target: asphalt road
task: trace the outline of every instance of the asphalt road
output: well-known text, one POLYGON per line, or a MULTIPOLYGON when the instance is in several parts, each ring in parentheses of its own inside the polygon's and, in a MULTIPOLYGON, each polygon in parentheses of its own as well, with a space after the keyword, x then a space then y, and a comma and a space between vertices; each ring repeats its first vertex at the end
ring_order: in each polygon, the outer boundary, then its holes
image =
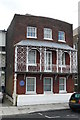
POLYGON ((76 111, 76 112, 69 110, 58 110, 54 111, 49 111, 39 112, 31 113, 22 115, 8 116, 3 117, 5 116, 3 116, 2 120, 15 120, 13 119, 18 120, 24 120, 28 119, 29 120, 29 118, 32 119, 34 119, 32 118, 36 119, 40 118, 40 120, 46 119, 59 120, 80 120, 80 111, 76 111))

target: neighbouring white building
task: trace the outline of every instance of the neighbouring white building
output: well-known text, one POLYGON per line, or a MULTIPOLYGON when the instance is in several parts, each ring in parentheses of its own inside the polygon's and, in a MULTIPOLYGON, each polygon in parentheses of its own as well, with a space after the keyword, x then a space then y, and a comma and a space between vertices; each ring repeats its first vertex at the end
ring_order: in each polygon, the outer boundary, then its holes
POLYGON ((6 64, 5 59, 6 61, 6 54, 5 50, 6 42, 6 31, 4 30, 0 30, 0 86, 5 86, 5 74, 6 64))

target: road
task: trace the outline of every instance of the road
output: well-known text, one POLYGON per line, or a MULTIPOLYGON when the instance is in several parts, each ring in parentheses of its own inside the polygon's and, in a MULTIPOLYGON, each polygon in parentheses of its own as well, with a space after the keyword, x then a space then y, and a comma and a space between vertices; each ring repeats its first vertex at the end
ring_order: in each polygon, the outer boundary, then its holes
POLYGON ((40 120, 44 119, 48 119, 59 120, 65 120, 63 119, 68 120, 80 120, 80 111, 72 112, 74 111, 68 110, 58 110, 54 111, 55 110, 51 111, 47 111, 41 112, 30 113, 22 115, 9 116, 5 116, 4 118, 4 115, 2 120, 8 120, 9 117, 9 120, 13 120, 13 118, 16 120, 25 120, 31 118, 29 119, 33 118, 31 119, 36 118, 40 118, 40 120))

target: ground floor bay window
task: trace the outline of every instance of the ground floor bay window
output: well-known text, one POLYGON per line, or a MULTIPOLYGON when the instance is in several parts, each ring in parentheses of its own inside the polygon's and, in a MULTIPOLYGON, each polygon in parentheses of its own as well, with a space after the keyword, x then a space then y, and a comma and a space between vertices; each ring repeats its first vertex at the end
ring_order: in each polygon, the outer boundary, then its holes
POLYGON ((34 77, 27 77, 26 80, 26 94, 36 94, 36 78, 34 77))
POLYGON ((59 93, 66 92, 66 77, 59 77, 59 93))

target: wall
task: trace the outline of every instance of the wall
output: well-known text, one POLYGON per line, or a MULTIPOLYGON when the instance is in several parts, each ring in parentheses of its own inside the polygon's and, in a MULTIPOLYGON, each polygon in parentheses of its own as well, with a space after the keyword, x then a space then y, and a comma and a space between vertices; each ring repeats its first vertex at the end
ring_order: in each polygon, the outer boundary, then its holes
POLYGON ((44 40, 44 30, 43 32, 44 27, 51 28, 52 30, 52 36, 53 42, 58 42, 58 31, 64 31, 66 36, 65 35, 66 39, 66 44, 71 45, 69 46, 73 46, 73 45, 72 41, 73 42, 72 38, 73 38, 72 28, 72 24, 67 23, 62 21, 50 18, 44 17, 33 16, 21 15, 17 15, 16 13, 15 17, 16 21, 15 28, 16 28, 14 32, 15 33, 14 35, 15 39, 14 40, 14 44, 22 40, 30 39, 28 38, 27 37, 27 26, 30 26, 37 27, 37 40, 44 40))
POLYGON ((68 93, 70 94, 56 94, 52 95, 54 94, 40 95, 42 94, 38 95, 27 95, 29 96, 25 95, 18 95, 17 100, 17 106, 29 105, 40 104, 47 104, 54 103, 52 104, 57 103, 64 103, 68 102, 70 97, 72 93, 68 93), (62 99, 63 98, 65 99, 62 99))

